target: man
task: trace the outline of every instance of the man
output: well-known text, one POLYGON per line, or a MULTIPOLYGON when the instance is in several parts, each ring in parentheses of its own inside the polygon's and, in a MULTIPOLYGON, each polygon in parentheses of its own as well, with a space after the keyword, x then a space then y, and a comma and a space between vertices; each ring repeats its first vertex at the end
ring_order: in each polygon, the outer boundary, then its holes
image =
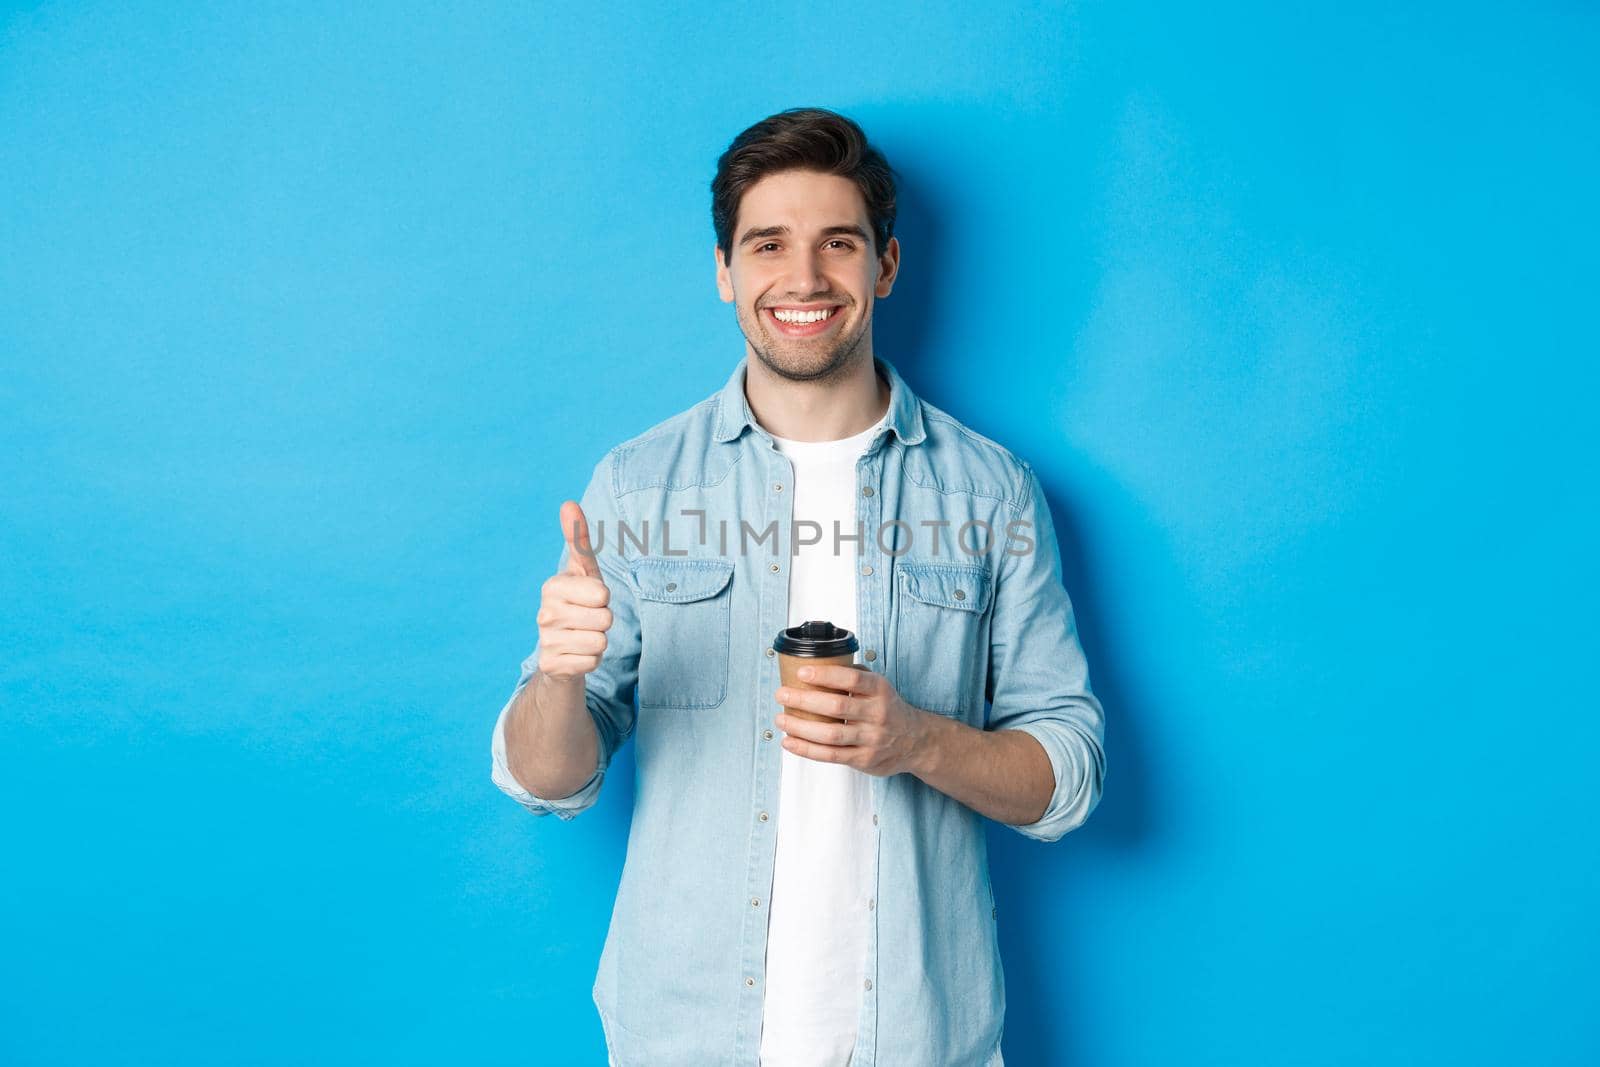
POLYGON ((720 159, 712 186, 717 286, 747 338, 746 356, 718 392, 606 453, 580 501, 560 507, 565 541, 556 575, 542 585, 537 646, 493 731, 493 782, 532 811, 569 820, 592 805, 618 746, 636 737, 636 796, 626 860, 593 992, 613 1064, 908 1067, 999 1065, 1004 993, 982 815, 1048 842, 1081 825, 1099 801, 1104 773, 1102 707, 1091 692, 1047 504, 1031 466, 914 395, 893 366, 872 352, 873 302, 890 294, 899 264, 893 171, 852 120, 821 109, 790 109, 743 131, 720 159), (806 620, 828 620, 857 636, 861 669, 818 667, 802 692, 780 686, 774 638, 806 620), (823 722, 783 713, 783 705, 823 716, 823 722))

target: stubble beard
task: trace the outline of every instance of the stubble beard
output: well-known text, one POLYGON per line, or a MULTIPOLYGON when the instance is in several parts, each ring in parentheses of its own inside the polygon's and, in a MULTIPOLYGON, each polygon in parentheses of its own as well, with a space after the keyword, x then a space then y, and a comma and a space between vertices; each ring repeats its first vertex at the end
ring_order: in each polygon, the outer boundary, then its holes
MULTIPOLYGON (((820 362, 815 362, 810 352, 800 355, 785 351, 786 338, 771 336, 759 319, 763 311, 757 308, 754 312, 759 321, 751 322, 742 312, 739 316, 741 329, 752 352, 773 373, 789 381, 826 382, 843 378, 852 370, 862 351, 869 324, 864 321, 855 334, 838 338, 820 362)), ((798 341, 796 347, 803 347, 807 342, 798 341)), ((843 314, 848 308, 842 308, 834 314, 843 314)))

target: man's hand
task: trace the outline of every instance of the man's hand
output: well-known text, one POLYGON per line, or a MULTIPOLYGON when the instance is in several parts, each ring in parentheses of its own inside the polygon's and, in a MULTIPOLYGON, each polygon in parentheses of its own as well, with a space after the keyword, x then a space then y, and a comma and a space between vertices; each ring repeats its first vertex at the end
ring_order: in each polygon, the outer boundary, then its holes
POLYGON ((779 687, 774 694, 778 704, 827 716, 837 722, 818 722, 780 713, 774 723, 787 734, 782 743, 785 748, 803 757, 824 762, 843 763, 869 774, 886 777, 903 772, 916 772, 932 738, 932 713, 907 704, 883 675, 839 665, 814 665, 799 668, 800 679, 832 691, 816 691, 779 687))
POLYGON ((598 564, 598 558, 591 545, 586 519, 578 502, 564 501, 559 513, 569 551, 566 569, 543 582, 538 616, 539 650, 538 671, 546 677, 568 683, 581 682, 586 674, 597 669, 607 644, 606 633, 614 620, 608 607, 609 593, 598 564))

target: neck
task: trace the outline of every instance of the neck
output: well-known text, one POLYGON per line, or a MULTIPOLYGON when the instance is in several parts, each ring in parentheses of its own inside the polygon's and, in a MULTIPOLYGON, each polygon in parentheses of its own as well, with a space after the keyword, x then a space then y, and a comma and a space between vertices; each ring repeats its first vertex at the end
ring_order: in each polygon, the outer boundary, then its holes
POLYGON ((755 421, 776 437, 805 442, 837 441, 865 431, 883 417, 889 406, 890 386, 878 376, 872 355, 857 360, 846 374, 823 381, 794 381, 774 373, 761 360, 746 354, 745 394, 755 421))

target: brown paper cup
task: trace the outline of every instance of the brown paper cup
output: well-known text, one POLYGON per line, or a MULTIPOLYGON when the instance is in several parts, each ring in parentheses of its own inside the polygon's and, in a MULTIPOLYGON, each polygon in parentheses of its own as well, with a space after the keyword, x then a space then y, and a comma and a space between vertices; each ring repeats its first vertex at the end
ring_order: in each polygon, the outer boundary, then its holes
MULTIPOLYGON (((793 656, 777 653, 781 684, 787 687, 804 690, 839 692, 828 687, 816 685, 802 681, 796 673, 800 667, 810 665, 840 665, 852 667, 859 670, 869 670, 865 664, 853 662, 853 653, 830 657, 793 656)), ((782 705, 786 713, 813 721, 835 723, 845 721, 829 716, 816 714, 805 710, 782 705)))

